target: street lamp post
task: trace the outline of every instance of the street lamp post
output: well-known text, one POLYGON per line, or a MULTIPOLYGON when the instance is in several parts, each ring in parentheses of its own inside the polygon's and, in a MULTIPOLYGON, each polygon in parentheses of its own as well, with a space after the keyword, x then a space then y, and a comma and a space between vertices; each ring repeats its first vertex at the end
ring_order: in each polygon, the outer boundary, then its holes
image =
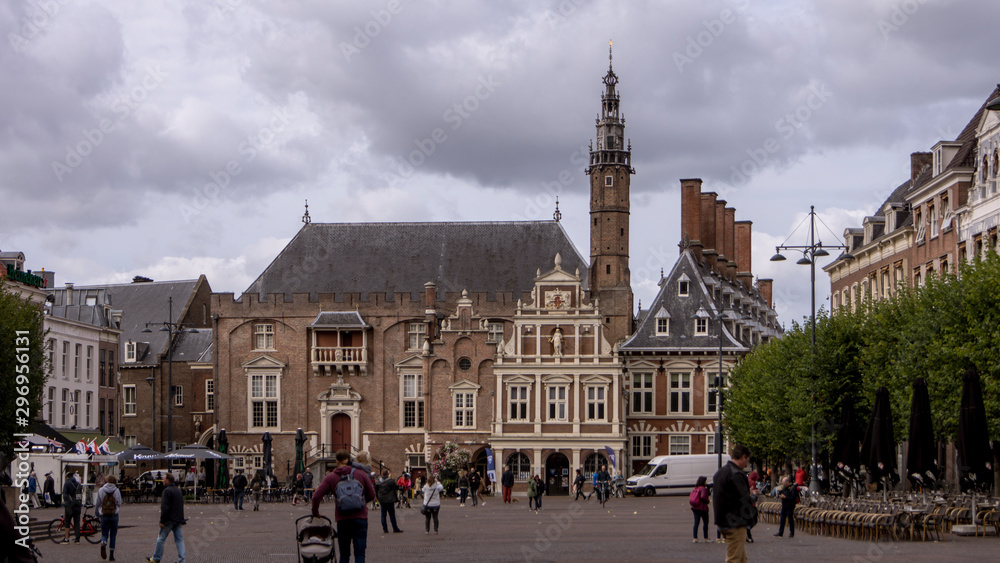
POLYGON ((174 388, 172 384, 172 359, 174 344, 174 337, 183 332, 197 333, 195 329, 184 330, 180 322, 172 322, 172 297, 168 297, 168 320, 160 323, 147 323, 145 328, 140 332, 147 333, 151 333, 150 325, 161 325, 160 332, 168 332, 168 356, 167 360, 168 366, 168 377, 167 430, 167 446, 166 451, 173 451, 172 428, 172 412, 174 400, 174 388))
POLYGON ((152 408, 151 417, 151 447, 155 446, 155 422, 156 418, 155 413, 155 394, 154 377, 151 375, 145 379, 149 385, 151 389, 151 410, 152 408))
MULTIPOLYGON (((810 321, 812 362, 815 366, 816 342, 816 281, 815 264, 817 258, 829 256, 829 252, 824 248, 841 249, 845 251, 841 258, 849 259, 854 258, 847 252, 847 247, 843 245, 825 245, 820 241, 816 240, 815 226, 816 216, 814 206, 810 206, 809 218, 810 224, 809 245, 782 245, 776 246, 776 254, 769 260, 774 261, 783 261, 787 259, 779 252, 783 250, 795 250, 803 252, 803 257, 796 262, 797 265, 810 265, 811 300, 810 321)), ((815 409, 813 409, 811 425, 811 468, 809 489, 810 493, 820 493, 821 489, 818 476, 815 409)), ((815 402, 815 381, 812 381, 811 398, 815 402)))

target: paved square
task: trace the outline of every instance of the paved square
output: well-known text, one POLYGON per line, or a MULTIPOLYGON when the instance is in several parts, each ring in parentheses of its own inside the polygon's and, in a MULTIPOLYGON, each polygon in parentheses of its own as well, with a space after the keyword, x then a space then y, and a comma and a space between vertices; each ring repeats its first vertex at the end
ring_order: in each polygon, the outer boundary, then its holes
MULTIPOLYGON (((723 562, 725 545, 690 542, 693 522, 686 495, 666 497, 613 499, 602 509, 595 499, 573 503, 568 497, 546 497, 538 514, 528 510, 526 499, 506 506, 496 498, 488 499, 485 506, 460 508, 456 499, 447 499, 440 512, 440 535, 424 535, 424 520, 414 502, 414 508, 396 511, 403 534, 382 534, 378 511, 372 511, 369 522, 368 555, 369 561, 432 561, 436 563, 478 561, 630 561, 723 562)), ((184 529, 188 562, 297 562, 293 520, 308 513, 308 507, 285 504, 263 504, 260 512, 235 512, 230 504, 187 504, 185 508, 189 523, 184 529)), ((931 561, 996 561, 1000 539, 946 536, 944 542, 882 542, 878 544, 808 535, 800 531, 794 539, 773 537, 777 526, 762 523, 754 529, 756 543, 748 545, 749 561, 842 562, 931 561)), ((144 561, 152 552, 158 527, 158 504, 141 504, 123 506, 116 559, 125 562, 144 561)), ((38 542, 45 562, 99 561, 99 546, 86 543, 58 545, 46 540, 38 542)), ((167 542, 163 559, 165 563, 177 560, 172 537, 167 542)), ((32 511, 39 520, 55 518, 60 513, 55 509, 32 511)), ((332 518, 333 504, 325 503, 322 512, 332 518)), ((714 540, 715 529, 710 527, 710 535, 714 540)))

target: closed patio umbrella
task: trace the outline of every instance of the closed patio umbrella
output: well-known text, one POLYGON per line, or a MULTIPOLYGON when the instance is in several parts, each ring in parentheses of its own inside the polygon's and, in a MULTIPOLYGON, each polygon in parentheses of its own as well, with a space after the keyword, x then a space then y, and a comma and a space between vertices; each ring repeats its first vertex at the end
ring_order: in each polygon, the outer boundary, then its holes
POLYGON ((272 442, 273 440, 269 432, 265 432, 262 439, 263 445, 263 459, 265 479, 269 488, 272 482, 272 442))
MULTIPOLYGON (((217 488, 226 489, 228 485, 228 469, 226 460, 223 459, 218 462, 219 466, 217 482, 217 488)), ((228 440, 225 434, 225 429, 221 429, 218 440, 218 451, 224 453, 228 453, 228 440)))
POLYGON ((958 465, 961 490, 987 490, 993 483, 992 452, 988 436, 988 430, 982 390, 979 374, 975 368, 969 368, 963 376, 961 404, 958 425, 958 438, 956 444, 959 455, 958 465))
POLYGON ((935 487, 938 476, 937 450, 934 435, 927 384, 925 378, 917 378, 913 384, 913 393, 911 404, 909 434, 906 463, 906 474, 914 489, 918 488, 935 487))
POLYGON ((896 470, 895 441, 892 420, 889 393, 886 387, 880 387, 876 393, 871 419, 862 445, 860 463, 866 467, 869 475, 869 483, 876 483, 888 478, 893 485, 900 480, 896 470))
POLYGON ((832 467, 851 485, 858 479, 861 439, 861 435, 858 426, 853 405, 849 402, 845 402, 841 413, 840 426, 836 438, 831 458, 832 467))
POLYGON ((295 462, 293 474, 303 473, 305 471, 304 454, 304 444, 306 440, 305 434, 300 427, 297 431, 295 439, 295 462))

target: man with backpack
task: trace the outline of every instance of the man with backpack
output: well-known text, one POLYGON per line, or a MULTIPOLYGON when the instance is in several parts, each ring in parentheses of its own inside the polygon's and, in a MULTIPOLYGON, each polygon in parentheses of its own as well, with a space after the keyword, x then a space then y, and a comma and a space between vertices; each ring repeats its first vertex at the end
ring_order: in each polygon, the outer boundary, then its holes
POLYGON ((342 562, 349 561, 352 544, 354 548, 356 563, 364 563, 366 550, 368 525, 368 513, 367 504, 376 498, 374 487, 368 473, 350 466, 350 456, 346 450, 339 450, 336 454, 337 468, 325 477, 317 488, 312 500, 312 516, 317 517, 321 516, 319 509, 320 504, 326 494, 333 491, 335 498, 335 520, 337 525, 338 541, 342 562))

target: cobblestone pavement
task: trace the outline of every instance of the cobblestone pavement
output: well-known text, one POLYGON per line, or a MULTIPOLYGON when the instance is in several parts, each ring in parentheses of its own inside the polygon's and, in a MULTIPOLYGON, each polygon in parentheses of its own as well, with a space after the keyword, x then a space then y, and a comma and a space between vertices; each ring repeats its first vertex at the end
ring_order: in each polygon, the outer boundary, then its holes
MULTIPOLYGON (((691 543, 692 517, 686 496, 614 499, 603 508, 595 500, 574 503, 566 497, 547 497, 539 514, 529 511, 524 497, 517 504, 505 505, 497 499, 488 499, 485 506, 459 506, 456 499, 447 499, 440 513, 440 535, 424 535, 424 520, 416 508, 397 511, 402 534, 382 534, 378 510, 370 514, 367 556, 369 561, 432 561, 436 563, 459 561, 630 561, 723 562, 725 545, 691 543)), ((187 504, 185 508, 189 523, 183 528, 188 562, 297 562, 297 551, 294 536, 294 519, 309 513, 307 507, 265 503, 259 512, 236 512, 230 504, 187 504)), ((860 542, 808 535, 801 531, 794 539, 773 537, 777 526, 762 523, 754 529, 755 543, 747 545, 749 561, 842 562, 933 561, 997 561, 1000 539, 947 536, 942 542, 860 542)), ((144 561, 152 552, 158 527, 158 504, 124 505, 115 558, 123 562, 144 561)), ((86 543, 61 545, 44 540, 37 542, 43 554, 43 563, 99 561, 99 546, 86 543)), ((58 516, 57 509, 35 510, 31 515, 43 521, 58 516)), ((167 563, 177 560, 172 536, 166 546, 163 561, 167 563)), ((322 512, 332 518, 333 505, 326 503, 322 512)))

